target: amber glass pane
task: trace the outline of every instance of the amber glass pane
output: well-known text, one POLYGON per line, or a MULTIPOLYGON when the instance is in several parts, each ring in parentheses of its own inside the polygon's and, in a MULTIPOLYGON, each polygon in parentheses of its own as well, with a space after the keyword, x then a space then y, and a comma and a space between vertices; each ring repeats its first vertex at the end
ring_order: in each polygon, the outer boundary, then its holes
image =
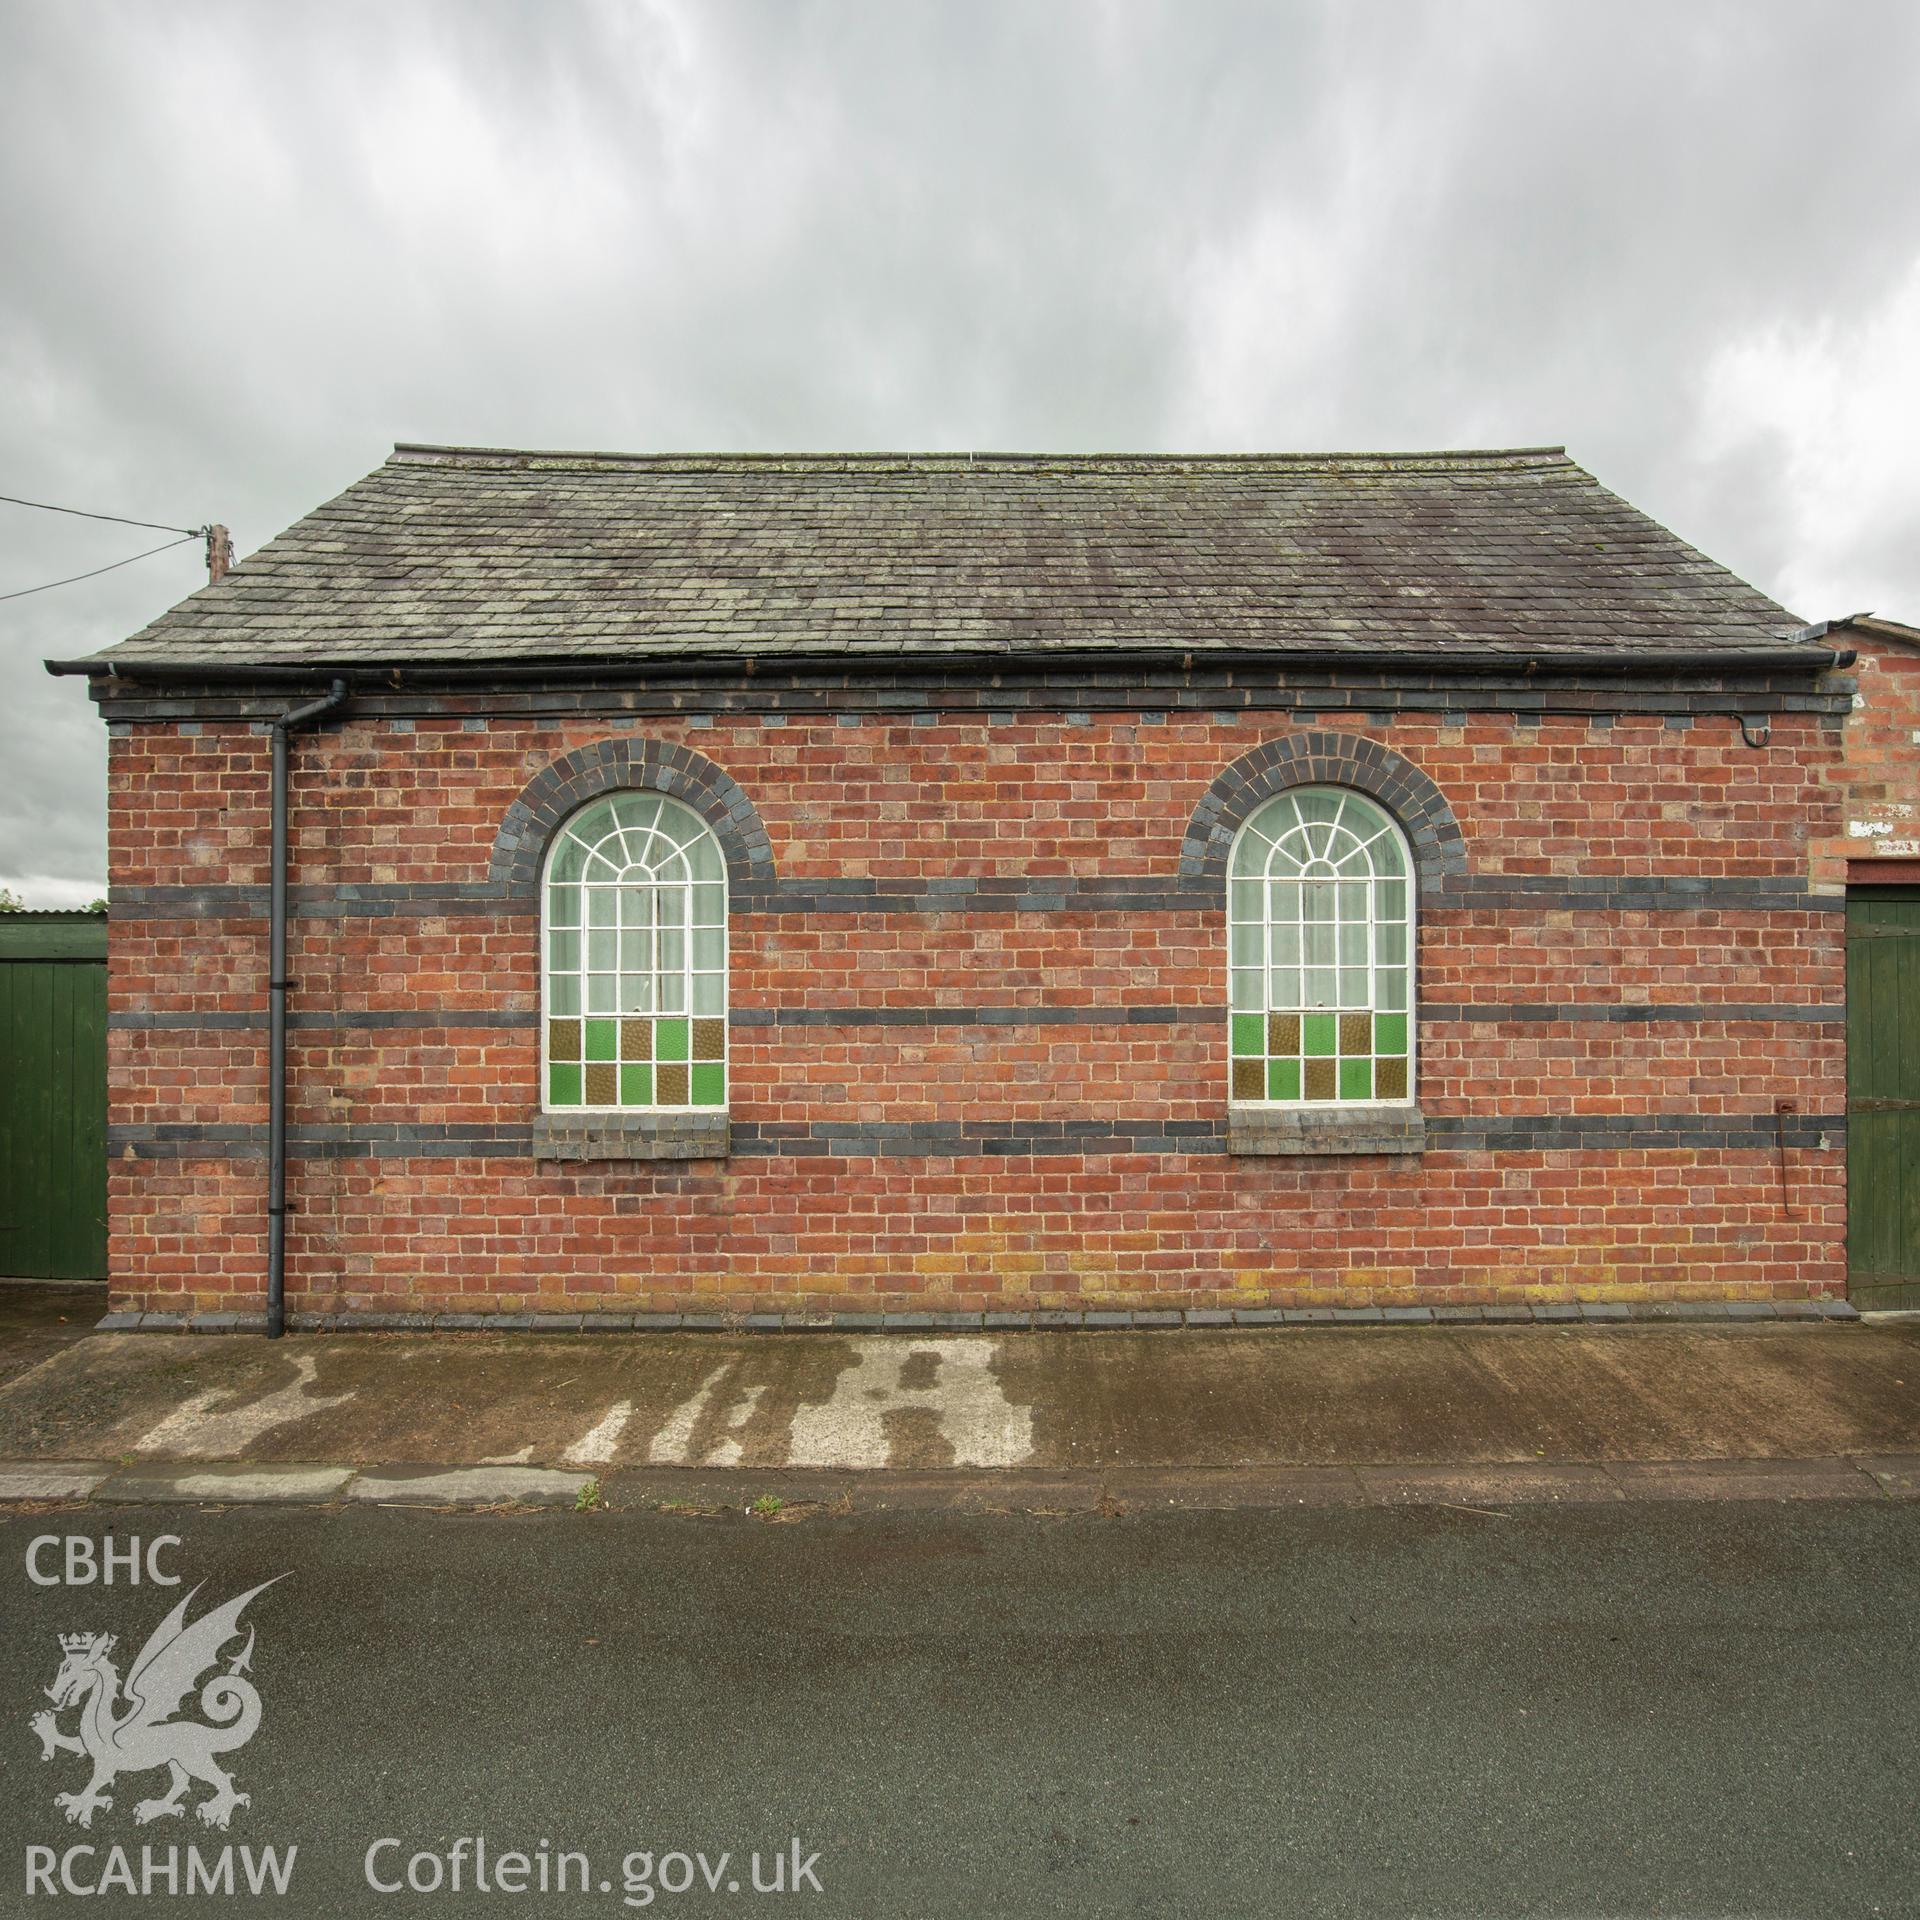
POLYGON ((1372 1052, 1372 1015, 1364 1013, 1347 1013, 1340 1016, 1339 1031, 1339 1051, 1344 1056, 1356 1056, 1372 1052))
POLYGON ((1375 1097, 1381 1099, 1405 1099, 1408 1091, 1407 1061, 1403 1058, 1378 1059, 1375 1069, 1375 1097))
POLYGON ((590 1105, 617 1105, 617 1067, 610 1063, 588 1064, 586 1071, 586 1103, 590 1105))
POLYGON ((635 1063, 652 1061, 652 1021, 644 1019, 624 1019, 620 1024, 620 1052, 622 1060, 635 1063))
POLYGON ((1278 1056, 1296 1055, 1300 1052, 1301 1027, 1299 1013, 1272 1013, 1268 1019, 1268 1053, 1278 1056))
POLYGON ((1310 1100, 1332 1100, 1336 1093, 1336 1062, 1331 1058, 1316 1058, 1305 1061, 1305 1097, 1310 1100))
POLYGON ((1257 1058, 1233 1061, 1232 1091, 1235 1098, 1257 1100, 1263 1098, 1265 1090, 1265 1064, 1257 1058))
POLYGON ((680 1106, 688 1104, 688 1070, 685 1064, 659 1064, 655 1072, 657 1103, 666 1106, 680 1106))
POLYGON ((718 1061, 724 1059, 724 1021, 717 1019, 694 1019, 692 1026, 692 1057, 699 1061, 718 1061))
POLYGON ((552 1019, 549 1023, 549 1058, 555 1061, 574 1061, 580 1058, 580 1023, 574 1020, 552 1019))

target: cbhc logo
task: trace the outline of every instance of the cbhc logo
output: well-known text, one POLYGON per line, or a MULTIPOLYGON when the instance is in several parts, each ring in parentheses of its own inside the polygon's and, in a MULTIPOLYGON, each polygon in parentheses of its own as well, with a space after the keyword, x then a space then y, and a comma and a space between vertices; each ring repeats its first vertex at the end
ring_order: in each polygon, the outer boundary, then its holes
POLYGON ((132 1536, 122 1545, 109 1536, 97 1545, 91 1537, 48 1534, 31 1539, 25 1555, 28 1578, 42 1587, 65 1586, 113 1585, 119 1576, 128 1585, 139 1585, 143 1578, 150 1584, 169 1586, 181 1584, 181 1575, 163 1570, 159 1557, 162 1551, 180 1546, 180 1537, 169 1534, 155 1537, 144 1545, 139 1536, 132 1536))

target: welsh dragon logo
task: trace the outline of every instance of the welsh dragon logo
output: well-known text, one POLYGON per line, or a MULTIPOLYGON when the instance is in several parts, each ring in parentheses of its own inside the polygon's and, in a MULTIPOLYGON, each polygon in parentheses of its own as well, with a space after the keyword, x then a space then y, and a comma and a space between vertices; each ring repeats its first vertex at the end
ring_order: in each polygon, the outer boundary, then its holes
POLYGON ((168 1791, 135 1805, 136 1824, 184 1814, 183 1798, 194 1780, 214 1789, 194 1810, 201 1823, 225 1831, 234 1809, 251 1804, 216 1758, 243 1746, 258 1728, 262 1706, 256 1687, 243 1676, 250 1668, 254 1634, 199 1690, 196 1707, 206 1720, 175 1717, 203 1674, 219 1664, 223 1649, 240 1634, 239 1617, 248 1603, 275 1582, 269 1580, 189 1623, 186 1616, 197 1586, 180 1601, 145 1643, 123 1682, 111 1656, 118 1640, 112 1634, 84 1633, 60 1635, 63 1660, 52 1686, 44 1690, 54 1709, 37 1711, 28 1723, 41 1742, 43 1762, 64 1751, 91 1760, 93 1774, 83 1790, 54 1796, 69 1822, 90 1828, 95 1812, 112 1809, 106 1790, 119 1774, 168 1769, 168 1791), (61 1732, 58 1715, 79 1708, 78 1734, 61 1732))

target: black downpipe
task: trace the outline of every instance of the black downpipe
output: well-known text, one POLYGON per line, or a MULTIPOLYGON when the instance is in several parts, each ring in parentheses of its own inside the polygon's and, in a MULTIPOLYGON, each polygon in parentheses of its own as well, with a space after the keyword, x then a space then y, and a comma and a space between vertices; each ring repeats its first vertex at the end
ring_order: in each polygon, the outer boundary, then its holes
POLYGON ((267 1338, 281 1338, 285 1330, 286 1107, 286 1026, 288 981, 286 960, 289 779, 289 736, 296 729, 338 709, 347 700, 347 682, 336 677, 326 695, 287 712, 272 722, 269 1004, 269 1148, 267 1338))

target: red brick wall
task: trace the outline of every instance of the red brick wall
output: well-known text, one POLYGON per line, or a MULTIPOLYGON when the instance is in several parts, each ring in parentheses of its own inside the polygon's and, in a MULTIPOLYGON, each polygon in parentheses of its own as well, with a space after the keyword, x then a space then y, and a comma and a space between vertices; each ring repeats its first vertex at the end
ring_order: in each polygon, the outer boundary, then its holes
MULTIPOLYGON (((290 1173, 289 1304, 296 1311, 1429 1303, 1838 1293, 1844 1285, 1843 1151, 1814 1124, 1844 1110, 1844 1027, 1766 1010, 1840 1007, 1842 919, 1816 907, 1572 908, 1548 896, 1492 907, 1447 901, 1422 910, 1420 1097, 1435 1132, 1422 1158, 1234 1158, 1221 1151, 829 1156, 737 1151, 725 1164, 536 1164, 522 1153, 370 1155, 355 1130, 384 1127, 524 1128, 536 1102, 537 1030, 484 1020, 538 1010, 536 926, 528 915, 297 916, 290 952, 298 1016, 418 1015, 379 1027, 297 1026, 289 1053, 295 1138, 334 1129, 345 1152, 299 1151, 290 1173), (1665 1115, 1671 1144, 1501 1146, 1458 1127, 1665 1115), (1691 1010, 1664 1021, 1572 1017, 1621 1001, 1691 1010), (1743 1141, 1689 1145, 1686 1117, 1743 1141)), ((482 884, 501 818, 527 781, 571 748, 634 730, 705 754, 739 782, 765 820, 781 880, 1141 876, 1173 883, 1186 822, 1211 781, 1241 753, 1300 724, 1370 732, 1439 784, 1463 828, 1471 874, 1807 882, 1812 853, 1841 839, 1830 725, 1783 713, 1759 750, 1725 717, 1543 720, 1179 714, 1159 719, 1061 716, 672 721, 360 719, 296 743, 294 885, 482 884)), ((1150 1007, 1221 1015, 1156 1024, 734 1026, 731 1119, 762 1125, 1221 1121, 1226 1081, 1222 911, 735 913, 731 1008, 1150 1007)), ((258 1310, 264 1282, 264 1164, 265 1080, 265 926, 257 917, 200 917, 163 895, 124 915, 141 888, 260 886, 268 876, 267 737, 243 722, 126 726, 111 746, 112 1269, 117 1303, 157 1309, 258 1310)))
MULTIPOLYGON (((1844 728, 1844 759, 1840 772, 1842 815, 1833 834, 1815 843, 1816 872, 1834 882, 1846 880, 1849 863, 1900 861, 1902 883, 1920 876, 1920 648, 1889 640, 1876 641, 1850 630, 1833 636, 1859 648, 1855 671, 1858 690, 1844 728)), ((1855 866, 1854 879, 1872 878, 1855 866)))

